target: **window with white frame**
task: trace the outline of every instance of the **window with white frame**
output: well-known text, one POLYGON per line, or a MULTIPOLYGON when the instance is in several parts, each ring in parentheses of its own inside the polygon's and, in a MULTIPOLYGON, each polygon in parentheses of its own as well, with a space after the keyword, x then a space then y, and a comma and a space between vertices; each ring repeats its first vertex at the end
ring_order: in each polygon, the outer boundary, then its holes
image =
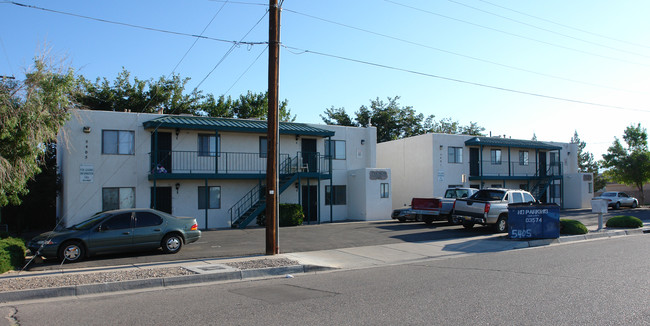
POLYGON ((129 187, 107 187, 102 189, 102 211, 118 209, 131 208, 135 208, 135 188, 129 187))
POLYGON ((342 160, 346 159, 346 142, 342 140, 325 140, 324 147, 325 145, 325 156, 328 157, 331 155, 333 159, 342 160), (330 152, 331 149, 331 154, 330 152))
POLYGON ((519 165, 525 165, 525 166, 529 165, 529 155, 528 151, 519 151, 519 165))
POLYGON ((198 134, 198 155, 201 156, 214 156, 218 154, 220 150, 220 137, 213 134, 198 134))
POLYGON ((491 152, 491 164, 501 164, 501 150, 499 149, 492 149, 491 152))
POLYGON ((122 130, 102 130, 102 154, 132 155, 134 154, 134 131, 122 130))
POLYGON ((381 183, 380 186, 380 198, 389 198, 389 183, 381 183))
POLYGON ((221 186, 209 186, 207 190, 207 195, 206 192, 206 186, 198 186, 198 209, 220 209, 221 193, 221 186), (206 194, 208 199, 206 201, 206 194))
POLYGON ((325 205, 339 205, 346 205, 346 185, 336 185, 331 187, 326 185, 325 190, 325 205), (332 190, 333 187, 333 192, 332 190))
POLYGON ((450 147, 452 146, 448 147, 448 163, 462 163, 462 147, 450 147))

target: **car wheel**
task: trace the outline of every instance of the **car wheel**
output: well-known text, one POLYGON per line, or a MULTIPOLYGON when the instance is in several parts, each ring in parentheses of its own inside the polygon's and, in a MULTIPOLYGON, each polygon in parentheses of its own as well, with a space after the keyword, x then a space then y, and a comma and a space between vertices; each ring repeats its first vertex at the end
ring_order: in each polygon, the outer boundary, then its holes
POLYGON ((633 201, 631 208, 637 208, 638 204, 637 201, 633 201))
POLYGON ((495 224, 495 229, 497 233, 503 233, 507 231, 507 217, 505 216, 500 216, 497 221, 496 226, 495 224))
POLYGON ((427 216, 423 218, 425 223, 425 224, 430 225, 433 223, 433 218, 429 217, 431 216, 427 216))
POLYGON ((164 253, 168 254, 172 254, 177 253, 181 249, 183 242, 183 241, 180 235, 176 234, 167 234, 163 239, 161 245, 164 253))
POLYGON ((449 225, 454 225, 456 224, 453 217, 451 216, 450 215, 447 219, 449 225))
POLYGON ((398 220, 400 223, 403 223, 407 220, 403 217, 399 217, 398 220))
POLYGON ((620 202, 617 202, 614 207, 614 209, 618 210, 619 208, 620 210, 621 204, 620 206, 620 202))
POLYGON ((59 260, 63 261, 74 262, 79 261, 83 259, 85 255, 85 250, 83 246, 80 242, 76 241, 69 241, 63 243, 59 248, 58 252, 58 256, 59 260))
POLYGON ((462 224, 465 229, 472 229, 474 225, 474 223, 464 223, 462 224))

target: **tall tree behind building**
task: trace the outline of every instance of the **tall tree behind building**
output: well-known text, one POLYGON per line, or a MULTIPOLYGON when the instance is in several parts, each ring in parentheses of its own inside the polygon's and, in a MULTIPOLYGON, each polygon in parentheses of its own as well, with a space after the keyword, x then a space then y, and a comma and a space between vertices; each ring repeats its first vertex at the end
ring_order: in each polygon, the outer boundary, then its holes
POLYGON ((578 145, 577 160, 578 158, 578 168, 580 172, 591 173, 593 174, 593 188, 594 192, 604 188, 606 185, 606 180, 604 176, 599 173, 599 164, 594 158, 593 154, 585 150, 586 142, 582 141, 579 137, 577 131, 574 131, 574 134, 570 142, 578 145))

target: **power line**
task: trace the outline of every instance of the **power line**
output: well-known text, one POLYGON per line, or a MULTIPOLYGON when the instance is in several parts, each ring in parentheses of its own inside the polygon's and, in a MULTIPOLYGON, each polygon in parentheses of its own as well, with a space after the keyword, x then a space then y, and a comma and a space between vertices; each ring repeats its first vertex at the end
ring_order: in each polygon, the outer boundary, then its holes
POLYGON ((235 44, 260 45, 267 44, 268 42, 241 42, 216 38, 193 34, 185 33, 138 25, 114 21, 82 15, 61 11, 24 4, 11 1, 5 2, 7 3, 22 7, 40 10, 48 12, 71 16, 95 21, 112 24, 157 32, 165 33, 174 35, 185 36, 221 42, 235 44))
POLYGON ((212 69, 199 83, 195 88, 196 90, 216 69, 230 54, 234 49, 236 47, 240 44, 249 44, 245 42, 242 42, 244 38, 246 38, 259 23, 265 18, 269 11, 267 10, 262 16, 240 40, 240 42, 237 42, 233 44, 212 69))
MULTIPOLYGON (((209 22, 202 31, 200 35, 200 36, 204 36, 203 35, 207 29, 216 18, 223 9, 228 2, 229 1, 225 1, 209 22)), ((190 47, 175 66, 172 71, 172 75, 173 74, 181 63, 189 53, 196 44, 200 38, 196 38, 190 47)))
POLYGON ((471 9, 477 11, 494 16, 517 23, 526 26, 540 30, 557 35, 589 44, 598 46, 612 50, 643 57, 650 58, 650 56, 643 54, 638 53, 625 50, 603 44, 582 39, 541 27, 501 15, 485 10, 475 7, 469 5, 458 1, 452 0, 446 0, 448 1, 471 9))
POLYGON ((266 51, 268 48, 268 46, 264 48, 255 59, 247 68, 235 81, 228 89, 225 93, 229 93, 230 91, 239 81, 250 69, 259 59, 266 51))
POLYGON ((641 66, 650 67, 650 65, 626 60, 622 59, 598 54, 557 44, 536 39, 522 35, 517 34, 495 28, 490 27, 455 18, 423 9, 389 0, 383 0, 385 1, 400 6, 432 15, 455 21, 493 31, 519 38, 555 47, 567 50, 589 55, 602 58, 641 66))
POLYGON ((508 10, 525 16, 533 18, 553 24, 566 28, 578 31, 584 33, 615 41, 632 45, 645 48, 650 48, 650 46, 631 42, 615 38, 574 27, 547 19, 529 14, 503 6, 499 5, 483 0, 477 0, 502 9, 508 10))
POLYGON ((317 54, 318 55, 362 64, 372 66, 398 71, 404 72, 417 75, 460 83, 503 91, 520 94, 568 102, 589 105, 624 110, 634 111, 646 113, 650 113, 650 111, 611 105, 584 101, 565 98, 518 90, 475 82, 426 73, 408 69, 402 68, 351 58, 315 51, 282 45, 284 48, 300 51, 303 53, 317 54))
POLYGON ((638 93, 638 92, 627 90, 599 84, 583 81, 568 78, 535 71, 523 68, 500 63, 493 61, 459 53, 435 47, 428 45, 407 40, 381 33, 376 32, 361 28, 338 22, 326 19, 308 14, 289 9, 283 9, 283 11, 304 16, 332 24, 355 30, 374 35, 386 38, 421 47, 461 57, 510 69, 529 73, 565 81, 592 86, 631 93, 638 93))

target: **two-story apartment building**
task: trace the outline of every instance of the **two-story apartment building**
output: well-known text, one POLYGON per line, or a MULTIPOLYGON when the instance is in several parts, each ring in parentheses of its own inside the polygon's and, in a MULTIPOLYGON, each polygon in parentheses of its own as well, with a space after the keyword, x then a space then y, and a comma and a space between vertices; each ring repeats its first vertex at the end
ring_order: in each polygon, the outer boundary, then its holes
MULTIPOLYGON (((83 110, 76 110, 58 136, 57 157, 62 186, 57 207, 57 215, 66 226, 79 222, 97 212, 111 209, 137 207, 152 207, 175 215, 196 217, 200 228, 244 227, 255 222, 256 216, 265 210, 264 189, 266 175, 267 121, 188 116, 83 110)), ((280 203, 301 203, 306 216, 305 223, 315 223, 348 220, 387 219, 391 210, 390 169, 376 169, 376 129, 280 122, 279 130, 279 165, 280 203)))
POLYGON ((482 137, 431 133, 383 143, 377 144, 377 167, 391 168, 393 192, 393 207, 397 208, 409 205, 412 197, 421 197, 442 196, 448 187, 468 187, 479 188, 494 187, 529 190, 540 201, 551 203, 556 203, 565 208, 575 208, 590 207, 590 200, 593 196, 592 174, 578 172, 577 155, 577 145, 569 143, 554 143, 497 137, 482 137))

